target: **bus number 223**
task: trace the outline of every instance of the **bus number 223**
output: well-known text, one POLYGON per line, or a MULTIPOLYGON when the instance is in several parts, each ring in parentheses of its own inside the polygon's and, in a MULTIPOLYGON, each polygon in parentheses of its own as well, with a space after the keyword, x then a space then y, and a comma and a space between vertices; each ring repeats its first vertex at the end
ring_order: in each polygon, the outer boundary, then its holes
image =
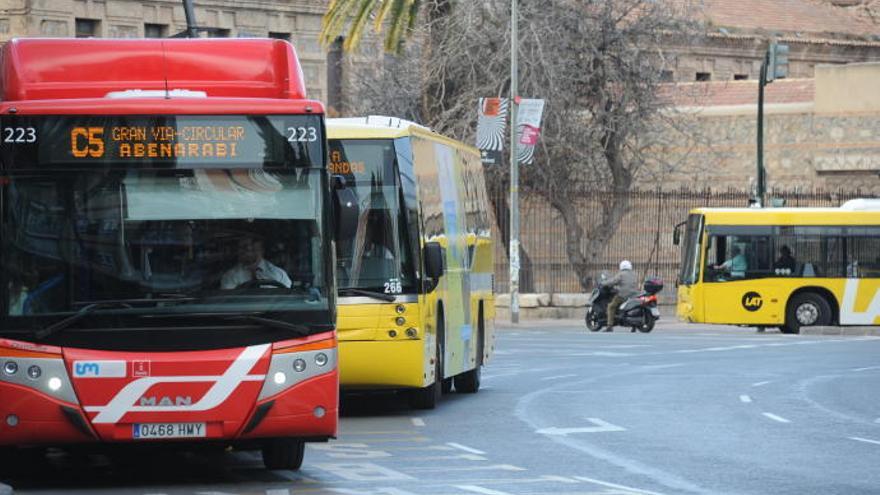
POLYGON ((309 126, 311 127, 288 127, 287 129, 289 142, 313 142, 317 141, 317 128, 309 126))
POLYGON ((36 129, 33 127, 7 127, 3 129, 3 143, 33 143, 37 141, 36 129))

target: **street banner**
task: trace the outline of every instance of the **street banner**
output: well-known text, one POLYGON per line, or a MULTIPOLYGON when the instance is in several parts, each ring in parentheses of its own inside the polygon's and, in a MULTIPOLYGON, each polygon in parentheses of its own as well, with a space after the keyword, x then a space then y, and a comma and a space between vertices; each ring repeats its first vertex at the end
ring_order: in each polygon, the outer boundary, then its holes
POLYGON ((535 146, 540 135, 541 126, 541 122, 544 106, 544 99, 521 99, 518 105, 517 114, 517 120, 518 162, 526 164, 530 164, 533 160, 535 146))
POLYGON ((505 137, 506 123, 508 111, 508 98, 480 98, 477 132, 477 145, 481 153, 482 164, 495 165, 501 164, 503 159, 502 154, 505 137))

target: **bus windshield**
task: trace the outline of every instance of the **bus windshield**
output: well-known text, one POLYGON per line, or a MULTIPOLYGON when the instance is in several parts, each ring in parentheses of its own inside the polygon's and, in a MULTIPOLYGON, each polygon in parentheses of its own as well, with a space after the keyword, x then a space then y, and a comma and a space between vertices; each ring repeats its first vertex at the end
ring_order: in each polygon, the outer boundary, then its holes
POLYGON ((329 171, 333 174, 343 176, 359 199, 361 213, 356 231, 337 241, 337 280, 339 289, 355 288, 391 294, 410 293, 415 292, 415 273, 406 227, 397 172, 394 142, 389 139, 363 140, 329 140, 330 156, 329 171))
POLYGON ((267 314, 288 323, 304 322, 295 315, 303 311, 329 311, 330 280, 324 234, 323 155, 320 140, 299 142, 289 141, 285 128, 295 123, 307 129, 321 129, 318 117, 239 117, 234 125, 226 115, 227 124, 211 130, 190 118, 128 119, 123 127, 107 118, 90 117, 82 126, 69 117, 17 123, 17 127, 34 128, 36 139, 56 137, 51 146, 4 150, 2 186, 2 243, 0 258, 5 274, 0 325, 4 330, 40 330, 87 308, 99 320, 78 322, 80 327, 103 325, 120 328, 144 326, 144 318, 180 315, 267 314), (170 147, 172 156, 160 156, 154 133, 159 127, 183 141, 183 126, 188 126, 197 146, 170 147), (86 150, 102 150, 103 155, 85 155, 80 163, 75 155, 78 146, 86 150), (84 139, 68 130, 72 128, 86 128, 84 139), (58 141, 66 142, 68 153, 60 152, 58 141), (228 158, 213 156, 225 147, 228 158), (100 131, 89 141, 89 128, 100 131))

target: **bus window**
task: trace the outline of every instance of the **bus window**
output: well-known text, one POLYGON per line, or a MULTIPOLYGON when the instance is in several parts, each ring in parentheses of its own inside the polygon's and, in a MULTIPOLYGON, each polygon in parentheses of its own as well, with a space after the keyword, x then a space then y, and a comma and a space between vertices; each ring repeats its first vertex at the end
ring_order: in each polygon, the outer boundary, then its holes
POLYGON ((770 238, 766 236, 712 235, 709 239, 706 272, 706 281, 722 282, 750 278, 760 278, 768 276, 772 273, 772 266, 770 246, 770 238))
POLYGON ((851 236, 846 239, 846 278, 880 278, 880 236, 851 236))

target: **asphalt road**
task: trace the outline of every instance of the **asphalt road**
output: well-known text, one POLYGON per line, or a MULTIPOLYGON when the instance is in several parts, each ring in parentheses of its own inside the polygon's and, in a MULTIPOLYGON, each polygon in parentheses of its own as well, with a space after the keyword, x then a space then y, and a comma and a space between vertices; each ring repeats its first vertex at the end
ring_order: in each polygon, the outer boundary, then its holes
POLYGON ((264 471, 257 453, 206 455, 171 453, 154 456, 74 459, 58 453, 33 461, 33 474, 23 474, 9 480, 18 493, 235 494, 483 495, 792 494, 880 494, 880 337, 799 336, 734 328, 660 323, 652 334, 588 333, 578 322, 527 322, 513 329, 499 324, 496 355, 483 374, 483 387, 477 395, 449 394, 435 411, 413 411, 397 396, 347 397, 338 441, 308 446, 301 471, 264 471))

